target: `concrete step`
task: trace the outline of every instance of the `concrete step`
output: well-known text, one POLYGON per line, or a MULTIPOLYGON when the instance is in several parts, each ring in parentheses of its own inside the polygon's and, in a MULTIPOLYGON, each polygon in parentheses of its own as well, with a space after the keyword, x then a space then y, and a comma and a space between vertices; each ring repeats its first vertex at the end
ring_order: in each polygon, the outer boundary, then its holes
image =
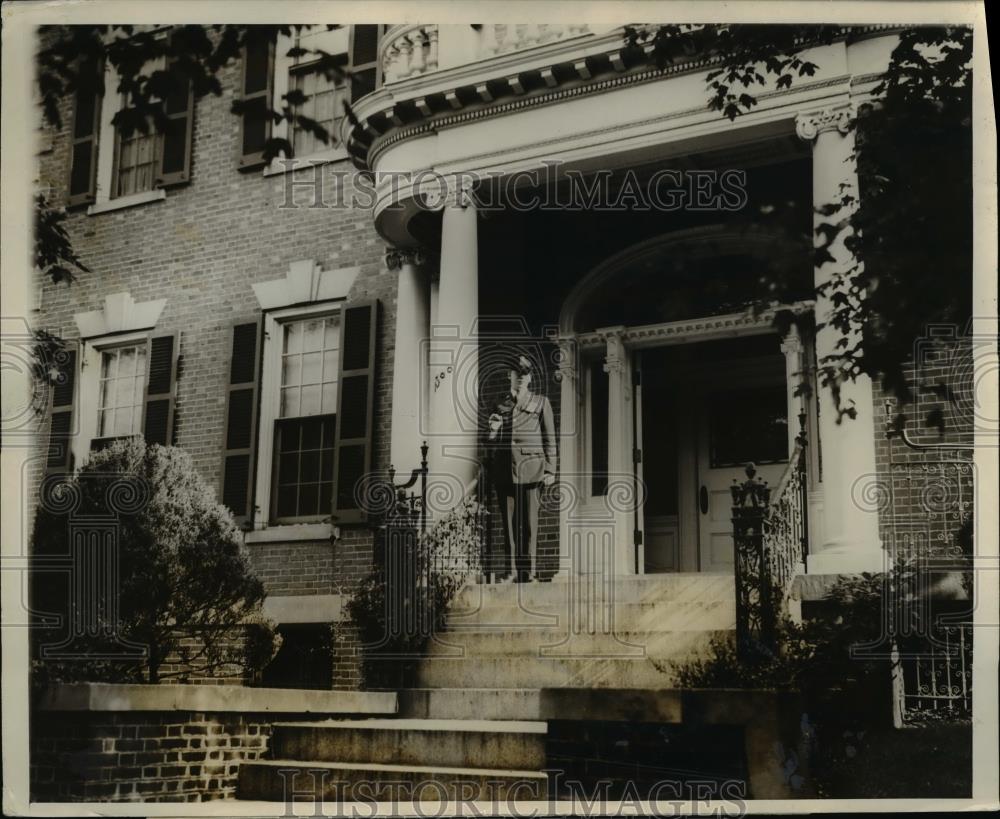
POLYGON ((536 770, 527 770, 341 762, 313 762, 298 760, 261 760, 240 764, 237 792, 238 799, 287 802, 294 798, 299 799, 383 802, 466 800, 492 801, 501 799, 540 800, 547 797, 547 774, 536 770))
POLYGON ((450 631, 439 634, 428 645, 426 663, 441 658, 464 658, 470 661, 486 658, 507 658, 514 663, 551 658, 606 658, 610 659, 651 657, 673 659, 697 655, 704 652, 713 638, 725 638, 734 633, 733 629, 649 631, 617 631, 613 633, 569 633, 559 630, 532 630, 509 628, 503 629, 450 631))
POLYGON ((502 689, 490 688, 425 688, 403 689, 398 693, 400 717, 435 719, 504 719, 534 721, 565 720, 678 723, 681 719, 684 691, 669 689, 559 688, 502 689))
POLYGON ((703 600, 643 602, 616 602, 613 606, 570 612, 566 606, 547 605, 530 608, 525 606, 492 604, 463 609, 451 608, 446 622, 448 631, 491 629, 502 630, 513 626, 520 629, 573 631, 643 630, 658 631, 723 629, 735 627, 735 597, 722 600, 703 600))
POLYGON ((423 688, 502 688, 509 689, 575 687, 635 689, 672 687, 677 685, 677 669, 690 660, 707 655, 707 651, 692 650, 688 655, 672 656, 669 660, 647 657, 623 658, 548 658, 528 657, 514 658, 498 656, 451 658, 428 658, 421 662, 417 676, 417 686, 423 688))
POLYGON ((577 575, 571 579, 555 579, 550 582, 495 584, 469 584, 460 591, 453 604, 453 610, 474 609, 496 605, 525 608, 530 611, 553 607, 557 611, 567 611, 571 603, 575 606, 585 605, 668 601, 724 601, 732 598, 735 592, 734 577, 730 574, 688 573, 638 575, 607 579, 597 576, 577 575))
POLYGON ((329 720, 320 722, 287 722, 274 724, 270 747, 270 757, 300 761, 349 762, 465 768, 479 767, 538 770, 544 767, 546 723, 539 721, 493 720, 480 718, 462 719, 402 719, 329 720))

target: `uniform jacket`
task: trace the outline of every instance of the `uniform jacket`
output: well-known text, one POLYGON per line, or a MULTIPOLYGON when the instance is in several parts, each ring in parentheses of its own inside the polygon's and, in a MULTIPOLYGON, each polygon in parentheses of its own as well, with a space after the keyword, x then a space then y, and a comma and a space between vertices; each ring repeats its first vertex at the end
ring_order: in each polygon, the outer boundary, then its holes
POLYGON ((495 413, 502 417, 503 421, 497 440, 488 443, 492 454, 494 480, 519 484, 539 483, 546 474, 556 475, 557 455, 553 412, 548 397, 530 393, 522 404, 513 395, 509 395, 496 406, 495 413))

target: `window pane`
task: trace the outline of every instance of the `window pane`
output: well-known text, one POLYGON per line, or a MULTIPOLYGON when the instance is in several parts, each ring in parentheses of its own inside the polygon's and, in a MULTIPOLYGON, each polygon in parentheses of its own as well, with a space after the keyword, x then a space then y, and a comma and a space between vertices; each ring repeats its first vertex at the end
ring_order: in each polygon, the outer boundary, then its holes
POLYGON ((298 386, 286 389, 283 389, 281 395, 281 408, 280 413, 281 417, 294 417, 300 414, 299 390, 298 386))
POLYGON ((785 385, 775 387, 750 389, 719 393, 712 396, 709 414, 709 443, 711 467, 738 467, 750 462, 760 464, 786 461, 788 457, 787 400, 785 385))
POLYGON ((309 386, 303 386, 301 390, 301 396, 300 415, 314 415, 320 412, 320 385, 311 385, 309 386))
POLYGON ((329 514, 332 489, 330 482, 333 470, 333 431, 335 420, 332 415, 311 418, 278 420, 275 427, 275 445, 278 462, 274 492, 274 517, 281 519, 309 518, 329 514))
POLYGON ((317 352, 307 353, 302 356, 302 369, 301 384, 317 384, 322 381, 323 371, 323 356, 322 352, 318 351, 317 352))

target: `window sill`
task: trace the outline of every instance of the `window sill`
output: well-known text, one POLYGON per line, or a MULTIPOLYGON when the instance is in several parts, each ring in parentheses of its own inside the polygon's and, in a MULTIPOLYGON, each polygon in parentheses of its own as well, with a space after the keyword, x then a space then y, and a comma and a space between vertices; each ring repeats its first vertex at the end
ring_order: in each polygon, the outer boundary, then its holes
POLYGON ((101 213, 119 210, 156 201, 166 200, 166 190, 162 188, 150 190, 101 202, 90 205, 87 210, 87 215, 95 215, 101 213))
POLYGON ((276 525, 261 529, 248 531, 245 536, 245 543, 250 545, 266 543, 331 540, 339 535, 339 528, 329 523, 308 523, 306 524, 296 524, 276 525))
POLYGON ((339 148, 334 150, 303 157, 298 157, 290 159, 281 158, 272 160, 269 164, 264 167, 263 174, 266 177, 280 175, 302 169, 343 161, 349 158, 346 149, 339 148))

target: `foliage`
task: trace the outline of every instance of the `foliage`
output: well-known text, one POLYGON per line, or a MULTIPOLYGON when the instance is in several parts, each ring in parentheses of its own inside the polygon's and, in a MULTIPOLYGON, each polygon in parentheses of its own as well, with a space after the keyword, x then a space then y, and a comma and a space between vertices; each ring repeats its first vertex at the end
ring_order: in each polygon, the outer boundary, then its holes
POLYGON ((841 579, 831 590, 824 604, 824 616, 796 623, 787 618, 780 624, 778 639, 779 651, 771 652, 762 647, 746 658, 739 658, 732 640, 717 637, 712 644, 712 657, 692 662, 679 670, 678 680, 684 688, 757 688, 806 692, 862 686, 867 683, 884 685, 889 675, 887 647, 867 657, 854 650, 859 646, 878 646, 884 632, 884 604, 887 590, 899 591, 901 584, 912 585, 911 570, 900 570, 890 575, 868 574, 841 579))
POLYGON ((102 451, 93 453, 77 473, 54 485, 47 481, 33 533, 33 610, 57 614, 63 621, 36 630, 36 646, 50 646, 68 638, 73 649, 83 649, 85 660, 43 661, 43 673, 62 679, 144 681, 155 683, 169 677, 214 676, 237 664, 250 677, 272 657, 276 648, 272 625, 261 616, 264 588, 252 572, 238 530, 228 509, 214 500, 214 494, 195 469, 189 454, 175 447, 147 446, 141 438, 118 439, 102 451), (95 573, 104 567, 108 574, 93 576, 94 586, 83 601, 74 598, 72 582, 84 582, 46 571, 51 562, 80 548, 72 533, 74 521, 85 519, 90 527, 110 521, 113 534, 111 553, 102 558, 98 544, 89 542, 86 564, 95 573), (85 637, 75 637, 66 624, 92 617, 85 637), (166 666, 179 660, 182 666, 165 670, 166 666))
POLYGON ((477 500, 469 498, 438 521, 421 537, 418 515, 411 512, 391 513, 377 532, 376 564, 359 583, 346 605, 346 612, 363 646, 362 675, 366 688, 397 688, 412 685, 417 662, 425 655, 428 643, 444 627, 449 605, 466 581, 477 572, 482 529, 485 524, 485 509, 477 500))
POLYGON ((35 199, 35 246, 34 250, 35 266, 42 275, 47 276, 56 284, 63 282, 71 283, 76 277, 76 273, 85 273, 90 271, 73 249, 68 235, 63 225, 66 217, 65 209, 52 208, 43 194, 39 193, 35 199))

